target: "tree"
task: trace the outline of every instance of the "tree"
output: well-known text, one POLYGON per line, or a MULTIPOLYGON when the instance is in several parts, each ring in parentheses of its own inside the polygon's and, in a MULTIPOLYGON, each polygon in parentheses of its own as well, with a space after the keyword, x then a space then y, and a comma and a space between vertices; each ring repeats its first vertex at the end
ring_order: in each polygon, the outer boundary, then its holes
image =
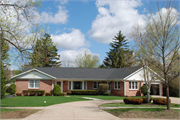
POLYGON ((161 9, 158 2, 156 2, 157 11, 156 15, 154 14, 150 11, 149 18, 144 27, 135 27, 138 28, 143 28, 141 29, 135 29, 134 32, 134 40, 136 41, 137 45, 143 54, 144 59, 149 65, 155 71, 162 77, 165 83, 166 91, 167 105, 167 109, 170 110, 169 95, 169 84, 179 76, 179 71, 174 74, 171 73, 174 71, 178 71, 179 69, 179 65, 177 65, 177 59, 178 59, 177 55, 179 51, 180 47, 179 32, 179 27, 178 20, 179 16, 175 8, 178 4, 175 0, 174 2, 170 1, 166 1, 161 9), (145 44, 140 44, 143 43, 145 44))
POLYGON ((5 81, 6 77, 5 76, 4 69, 4 65, 1 60, 1 98, 2 100, 5 96, 5 88, 6 90, 5 81))
POLYGON ((3 43, 4 50, 6 51, 9 49, 8 46, 11 46, 11 51, 12 49, 16 51, 18 51, 17 52, 16 56, 14 53, 16 52, 13 52, 13 57, 16 57, 16 59, 20 57, 22 59, 20 59, 16 61, 21 63, 24 58, 24 60, 25 63, 25 60, 29 55, 32 49, 32 47, 36 41, 37 39, 44 30, 43 31, 42 26, 36 21, 39 21, 40 16, 38 16, 38 10, 40 6, 40 4, 39 0, 36 1, 32 0, 25 0, 27 1, 21 0, 13 0, 15 1, 7 0, 2 0, 4 1, 0 1, 0 27, 1 43, 3 43))
POLYGON ((42 38, 38 40, 37 41, 32 53, 30 66, 35 67, 46 67, 59 66, 61 65, 61 61, 59 61, 60 59, 60 55, 58 55, 57 51, 59 50, 57 49, 55 44, 53 44, 52 40, 49 34, 46 33, 43 38, 42 38))
POLYGON ((76 57, 75 62, 77 67, 82 68, 97 68, 99 65, 99 57, 97 56, 93 56, 92 54, 88 54, 87 50, 86 52, 85 50, 84 54, 78 54, 76 57))
POLYGON ((127 40, 126 40, 124 35, 123 35, 120 30, 119 32, 113 39, 112 43, 110 43, 111 48, 112 47, 109 52, 105 52, 107 53, 107 57, 104 59, 103 64, 105 64, 100 66, 102 67, 111 68, 115 68, 130 67, 132 64, 131 58, 132 58, 133 53, 134 52, 130 51, 129 46, 127 40))

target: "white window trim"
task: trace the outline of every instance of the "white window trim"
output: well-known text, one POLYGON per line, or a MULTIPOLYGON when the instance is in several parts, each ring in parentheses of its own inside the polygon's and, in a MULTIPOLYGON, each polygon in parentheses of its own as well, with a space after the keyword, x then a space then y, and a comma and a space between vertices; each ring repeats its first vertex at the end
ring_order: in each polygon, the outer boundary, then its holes
POLYGON ((38 79, 30 79, 34 81, 33 85, 34 83, 34 87, 30 87, 30 81, 29 79, 28 85, 28 89, 40 89, 40 80, 38 79), (35 80, 39 80, 39 87, 37 87, 39 88, 35 87, 35 80))
POLYGON ((134 81, 129 81, 131 84, 131 88, 128 89, 130 90, 138 90, 139 87, 138 84, 140 82, 134 81), (132 82, 134 82, 134 89, 132 89, 132 82), (137 82, 137 89, 135 87, 135 83, 137 82))
POLYGON ((121 87, 120 85, 120 88, 116 88, 115 87, 115 82, 117 82, 117 87, 118 87, 118 82, 120 82, 121 85, 121 82, 120 81, 114 81, 114 89, 116 90, 120 90, 121 87))
POLYGON ((97 81, 93 81, 93 89, 98 89, 98 82, 100 82, 101 85, 102 81, 97 81), (96 82, 96 84, 97 88, 94 88, 94 82, 96 82))

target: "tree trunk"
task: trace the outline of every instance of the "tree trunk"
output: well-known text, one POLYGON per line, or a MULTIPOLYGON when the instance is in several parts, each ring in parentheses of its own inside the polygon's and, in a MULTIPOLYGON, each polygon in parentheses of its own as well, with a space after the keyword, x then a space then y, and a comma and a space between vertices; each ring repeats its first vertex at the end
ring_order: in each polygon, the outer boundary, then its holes
POLYGON ((147 96, 147 103, 151 102, 150 101, 150 89, 148 87, 147 96))
POLYGON ((167 110, 170 110, 170 106, 169 97, 169 84, 167 84, 166 88, 166 92, 167 104, 167 110))

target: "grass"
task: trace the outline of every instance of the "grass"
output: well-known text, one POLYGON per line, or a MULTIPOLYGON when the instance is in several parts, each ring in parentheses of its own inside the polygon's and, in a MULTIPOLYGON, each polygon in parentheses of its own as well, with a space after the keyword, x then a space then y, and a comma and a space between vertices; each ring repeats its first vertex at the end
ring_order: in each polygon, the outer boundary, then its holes
POLYGON ((21 109, 11 109, 1 108, 1 112, 7 112, 14 111, 23 110, 21 109))
POLYGON ((71 95, 69 96, 80 97, 86 97, 99 99, 104 100, 122 100, 126 97, 116 96, 110 96, 96 95, 71 95))
POLYGON ((69 102, 80 101, 84 101, 88 99, 84 99, 78 96, 64 97, 66 96, 16 96, 18 97, 10 98, 5 98, 1 100, 1 107, 33 107, 37 106, 38 107, 43 106, 47 106, 55 104, 65 103, 69 102), (46 101, 46 103, 43 102, 46 101))
MULTIPOLYGON (((158 105, 151 103, 149 105, 147 104, 142 104, 138 105, 132 104, 118 103, 108 103, 106 104, 100 105, 100 107, 167 107, 167 105, 158 105)), ((171 107, 178 108, 179 108, 179 104, 177 104, 171 103, 171 107)))

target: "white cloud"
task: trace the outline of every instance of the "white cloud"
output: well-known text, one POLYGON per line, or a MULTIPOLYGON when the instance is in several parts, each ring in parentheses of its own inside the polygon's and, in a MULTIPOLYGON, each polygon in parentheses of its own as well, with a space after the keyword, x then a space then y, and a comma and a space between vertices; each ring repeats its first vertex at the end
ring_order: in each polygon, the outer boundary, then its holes
POLYGON ((51 37, 54 42, 60 44, 56 47, 63 49, 78 49, 79 47, 88 46, 91 44, 87 41, 86 42, 85 36, 79 29, 75 29, 73 28, 71 33, 65 33, 57 35, 51 35, 51 37))
POLYGON ((132 27, 135 23, 136 22, 143 24, 145 16, 144 15, 140 15, 136 9, 136 8, 142 4, 140 3, 142 2, 133 0, 121 1, 114 1, 108 0, 104 1, 98 0, 96 2, 96 6, 98 9, 99 14, 97 16, 95 20, 93 22, 90 31, 88 31, 89 36, 94 40, 103 43, 107 43, 111 42, 113 37, 121 30, 123 35, 128 36, 129 32, 130 32, 132 27))
POLYGON ((99 54, 93 53, 88 49, 86 48, 80 48, 82 49, 72 50, 67 50, 59 52, 60 56, 60 60, 62 61, 62 66, 65 67, 76 67, 75 60, 77 55, 80 54, 84 54, 84 53, 86 50, 88 54, 92 54, 94 56, 98 56, 99 58, 99 54))
POLYGON ((63 7, 62 6, 58 6, 59 10, 58 11, 55 15, 52 15, 52 13, 49 13, 45 12, 45 11, 41 13, 41 22, 46 23, 54 23, 55 24, 60 23, 65 24, 67 21, 69 16, 67 15, 68 11, 69 10, 67 10, 63 7))

